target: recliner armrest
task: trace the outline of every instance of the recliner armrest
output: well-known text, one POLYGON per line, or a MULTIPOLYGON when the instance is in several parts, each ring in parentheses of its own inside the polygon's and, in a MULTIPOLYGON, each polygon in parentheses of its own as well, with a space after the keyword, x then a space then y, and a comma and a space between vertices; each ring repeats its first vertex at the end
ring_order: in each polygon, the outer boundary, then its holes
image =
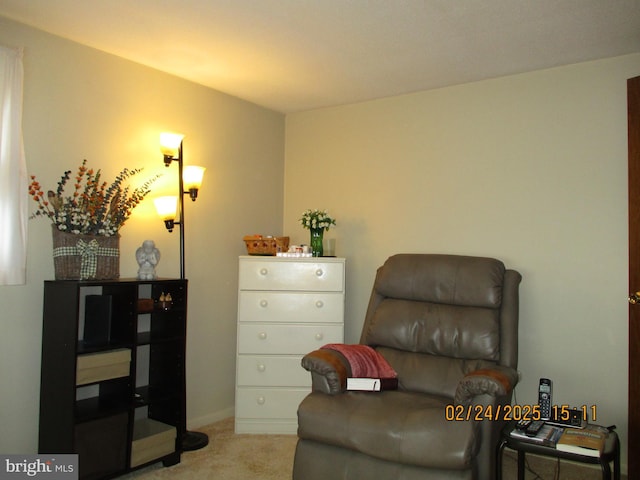
POLYGON ((347 377, 351 375, 350 367, 348 362, 343 355, 336 351, 327 349, 320 349, 309 353, 303 357, 301 363, 302 367, 311 372, 312 378, 312 390, 321 392, 332 395, 344 392, 346 388, 347 377))
POLYGON ((464 376, 457 387, 454 399, 455 404, 469 405, 475 396, 485 394, 495 397, 503 396, 510 394, 518 381, 518 374, 516 370, 505 366, 496 365, 491 367, 479 369, 464 376))

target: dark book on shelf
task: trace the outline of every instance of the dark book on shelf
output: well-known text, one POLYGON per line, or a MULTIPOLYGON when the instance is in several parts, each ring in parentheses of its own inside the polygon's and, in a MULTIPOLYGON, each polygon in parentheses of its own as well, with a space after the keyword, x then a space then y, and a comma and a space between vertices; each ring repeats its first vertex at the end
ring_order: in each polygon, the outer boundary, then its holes
POLYGON ((83 339, 85 346, 105 346, 109 344, 111 333, 112 305, 112 295, 85 295, 84 335, 83 339))

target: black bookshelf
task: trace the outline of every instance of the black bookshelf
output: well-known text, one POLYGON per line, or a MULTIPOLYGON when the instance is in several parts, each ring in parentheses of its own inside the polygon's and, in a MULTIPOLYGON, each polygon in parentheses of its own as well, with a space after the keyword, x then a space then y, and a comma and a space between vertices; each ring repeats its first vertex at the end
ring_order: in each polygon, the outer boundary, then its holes
POLYGON ((166 467, 180 462, 186 430, 185 360, 187 303, 187 280, 165 279, 151 280, 124 279, 103 281, 44 281, 43 333, 39 433, 39 453, 75 453, 79 455, 79 478, 84 479, 112 478, 161 460, 166 467), (160 302, 161 295, 171 294, 171 301, 160 302))

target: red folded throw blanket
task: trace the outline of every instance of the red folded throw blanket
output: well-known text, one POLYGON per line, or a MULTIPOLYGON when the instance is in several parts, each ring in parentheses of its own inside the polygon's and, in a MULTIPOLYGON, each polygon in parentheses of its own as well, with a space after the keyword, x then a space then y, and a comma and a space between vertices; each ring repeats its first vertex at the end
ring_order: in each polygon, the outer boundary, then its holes
POLYGON ((343 355, 349 363, 351 368, 352 377, 361 378, 397 378, 397 373, 382 356, 376 350, 371 347, 366 345, 356 344, 349 345, 343 344, 327 344, 320 348, 336 351, 343 355))

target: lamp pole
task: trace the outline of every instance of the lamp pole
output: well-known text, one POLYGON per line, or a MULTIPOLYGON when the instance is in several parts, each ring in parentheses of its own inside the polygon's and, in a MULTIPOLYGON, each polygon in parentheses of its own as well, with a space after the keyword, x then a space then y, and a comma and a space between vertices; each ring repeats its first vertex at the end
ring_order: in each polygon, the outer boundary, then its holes
MULTIPOLYGON (((178 202, 179 214, 179 221, 174 223, 179 224, 180 228, 179 238, 180 248, 180 279, 185 281, 185 228, 184 205, 184 195, 187 193, 184 188, 183 171, 183 143, 181 139, 178 149, 178 156, 177 160, 178 164, 179 188, 178 202)), ((200 449, 206 446, 209 441, 208 437, 205 433, 186 430, 186 414, 185 412, 184 425, 185 430, 182 436, 182 450, 189 451, 200 449)), ((168 167, 175 158, 165 155, 165 165, 168 167)), ((184 377, 186 382, 186 371, 184 377)))
POLYGON ((179 146, 178 159, 179 190, 178 202, 179 206, 179 212, 180 233, 179 237, 180 247, 180 279, 185 279, 185 239, 184 198, 185 190, 184 192, 183 169, 183 142, 181 141, 179 146))

